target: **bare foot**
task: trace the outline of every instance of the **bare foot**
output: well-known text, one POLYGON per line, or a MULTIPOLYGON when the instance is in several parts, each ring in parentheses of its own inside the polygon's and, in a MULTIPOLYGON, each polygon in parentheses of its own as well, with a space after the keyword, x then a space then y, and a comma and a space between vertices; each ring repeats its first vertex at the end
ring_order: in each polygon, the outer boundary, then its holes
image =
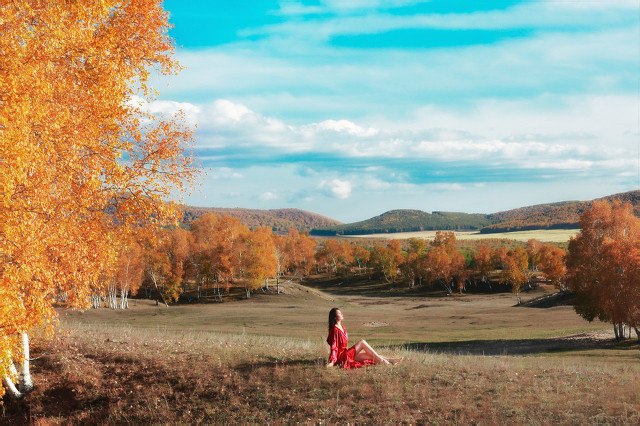
POLYGON ((393 365, 397 364, 403 361, 404 361, 405 358, 403 357, 399 357, 401 358, 387 358, 388 361, 393 365))

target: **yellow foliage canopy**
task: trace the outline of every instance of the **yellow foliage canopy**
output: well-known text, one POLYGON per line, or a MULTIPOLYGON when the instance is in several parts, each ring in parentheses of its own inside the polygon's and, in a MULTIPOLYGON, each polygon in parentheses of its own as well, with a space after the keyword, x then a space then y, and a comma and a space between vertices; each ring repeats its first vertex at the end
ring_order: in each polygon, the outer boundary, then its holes
POLYGON ((0 181, 0 376, 7 374, 11 359, 19 352, 13 335, 50 323, 55 317, 53 298, 63 291, 70 306, 86 307, 90 287, 116 252, 109 249, 108 237, 124 228, 144 223, 152 216, 157 223, 172 217, 172 209, 159 201, 194 176, 191 157, 183 155, 191 139, 191 132, 182 126, 179 118, 158 118, 145 113, 133 100, 135 95, 149 101, 154 92, 146 85, 150 67, 165 74, 175 72, 179 66, 172 60, 173 46, 167 34, 168 21, 160 0, 44 1, 17 0, 0 5, 0 181))

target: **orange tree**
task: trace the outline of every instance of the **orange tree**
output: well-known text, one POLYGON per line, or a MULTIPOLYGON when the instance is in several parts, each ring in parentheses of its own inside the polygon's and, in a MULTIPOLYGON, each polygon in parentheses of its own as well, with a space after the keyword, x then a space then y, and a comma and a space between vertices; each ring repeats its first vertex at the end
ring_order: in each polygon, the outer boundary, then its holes
POLYGON ((504 265, 501 274, 501 281, 512 286, 512 291, 515 295, 519 305, 521 302, 520 294, 522 286, 529 281, 528 268, 529 264, 528 257, 526 250, 521 247, 516 247, 508 251, 503 257, 503 263, 504 265))
POLYGON ((616 337, 623 338, 625 325, 635 328, 639 338, 640 314, 640 219, 634 216, 631 205, 616 202, 612 205, 605 202, 594 202, 592 206, 583 213, 580 219, 581 232, 569 241, 569 253, 567 257, 567 287, 577 295, 574 304, 575 311, 589 321, 596 319, 613 323, 616 337))
POLYGON ((566 255, 565 251, 558 247, 545 244, 540 247, 538 251, 538 268, 544 275, 550 281, 561 291, 566 291, 566 255))
POLYGON ((460 292, 464 287, 465 269, 466 265, 464 256, 458 252, 455 243, 456 240, 454 232, 447 232, 437 231, 434 239, 431 243, 432 249, 427 253, 426 262, 432 280, 439 282, 447 293, 452 293, 456 282, 460 292))
POLYGON ((171 217, 171 207, 159 201, 194 174, 190 156, 183 155, 192 133, 182 126, 179 117, 156 117, 146 114, 134 99, 151 100, 155 92, 147 85, 150 68, 162 73, 173 73, 179 68, 172 58, 173 48, 168 33, 168 19, 160 0, 79 0, 71 2, 17 0, 0 4, 0 163, 0 342, 0 375, 3 379, 0 395, 7 389, 17 398, 32 387, 28 371, 28 333, 36 327, 52 328, 56 316, 53 306, 54 297, 62 292, 69 307, 87 307, 90 293, 106 266, 112 263, 108 237, 131 225, 149 221, 160 222, 171 217), (16 366, 22 369, 19 382, 16 366))
POLYGON ((276 275, 277 271, 277 264, 272 233, 271 228, 260 227, 255 230, 247 233, 243 237, 245 248, 242 258, 241 278, 243 279, 247 300, 251 295, 251 291, 260 288, 263 283, 266 283, 267 279, 276 275))

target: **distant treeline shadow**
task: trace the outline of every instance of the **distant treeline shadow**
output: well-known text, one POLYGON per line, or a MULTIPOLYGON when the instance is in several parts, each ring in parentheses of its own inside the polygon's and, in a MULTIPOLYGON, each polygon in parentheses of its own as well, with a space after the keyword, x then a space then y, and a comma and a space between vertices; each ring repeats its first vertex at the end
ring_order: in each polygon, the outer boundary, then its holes
MULTIPOLYGON (((391 348, 438 353, 443 353, 463 355, 486 355, 490 356, 501 355, 522 355, 555 352, 565 352, 588 349, 607 348, 620 345, 621 343, 612 338, 598 338, 587 333, 557 338, 541 339, 497 340, 477 340, 450 342, 442 342, 432 343, 422 342, 393 346, 391 348)), ((629 345, 634 343, 628 341, 629 345)))

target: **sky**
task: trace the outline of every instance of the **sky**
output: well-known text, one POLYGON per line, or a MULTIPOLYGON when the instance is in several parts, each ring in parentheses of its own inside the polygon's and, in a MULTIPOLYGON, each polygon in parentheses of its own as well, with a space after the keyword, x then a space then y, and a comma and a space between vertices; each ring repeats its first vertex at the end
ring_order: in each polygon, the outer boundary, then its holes
POLYGON ((155 76, 153 82, 161 95, 145 107, 157 114, 169 114, 182 109, 189 123, 196 126, 194 152, 205 173, 184 203, 197 206, 261 208, 301 208, 345 222, 364 220, 393 209, 490 213, 536 204, 568 200, 587 200, 640 188, 640 0, 302 0, 164 0, 177 46, 176 57, 185 69, 171 78, 155 76))

